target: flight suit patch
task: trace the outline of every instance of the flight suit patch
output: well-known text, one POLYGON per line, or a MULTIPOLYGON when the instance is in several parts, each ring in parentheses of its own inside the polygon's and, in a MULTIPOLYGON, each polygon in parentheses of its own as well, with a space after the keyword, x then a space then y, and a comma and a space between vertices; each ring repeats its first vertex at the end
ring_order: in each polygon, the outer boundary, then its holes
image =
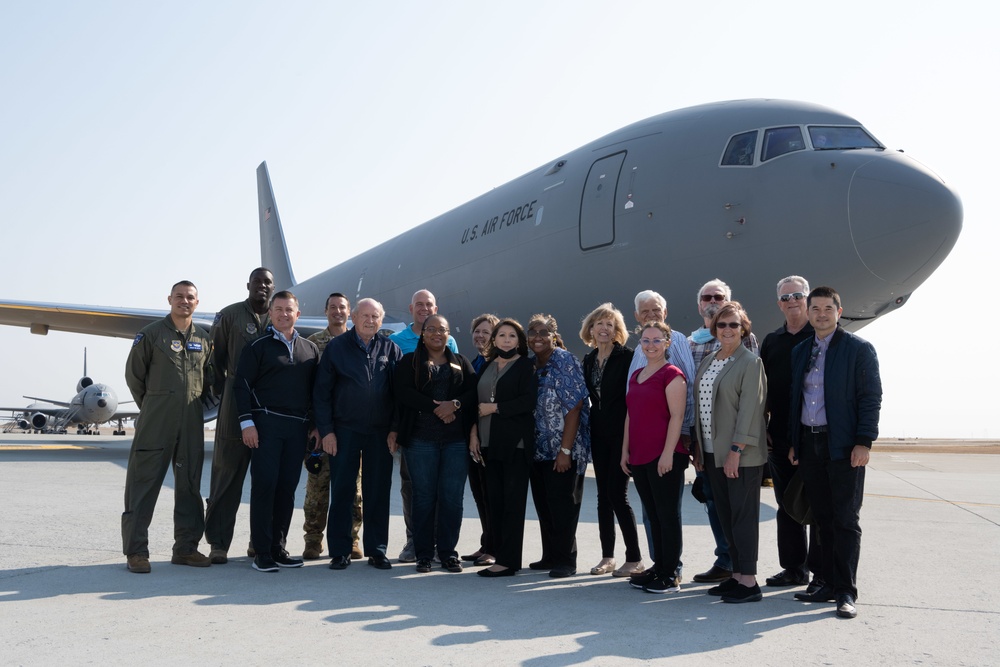
POLYGON ((181 340, 172 340, 170 345, 170 349, 175 352, 180 352, 183 348, 183 344, 181 340))
POLYGON ((144 338, 144 334, 140 332, 136 334, 135 338, 134 338, 132 346, 138 345, 142 340, 144 338))
POLYGON ((202 351, 202 344, 198 342, 188 342, 186 347, 188 351, 202 351))
POLYGON ((252 323, 248 323, 246 326, 246 332, 251 335, 253 335, 257 333, 257 328, 256 324, 252 323))

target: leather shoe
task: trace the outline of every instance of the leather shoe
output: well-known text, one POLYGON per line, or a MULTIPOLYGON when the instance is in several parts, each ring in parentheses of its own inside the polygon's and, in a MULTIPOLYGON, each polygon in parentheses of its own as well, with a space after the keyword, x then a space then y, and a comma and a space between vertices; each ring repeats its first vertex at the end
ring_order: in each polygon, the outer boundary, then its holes
POLYGON ((529 564, 529 569, 534 570, 550 570, 553 568, 553 564, 549 561, 542 558, 541 560, 533 562, 529 564))
POLYGON ((473 552, 475 553, 460 556, 460 560, 468 562, 474 562, 480 558, 484 554, 480 551, 473 552))
POLYGON ((807 587, 805 592, 808 594, 812 594, 820 590, 825 584, 823 580, 818 577, 814 577, 807 587))
POLYGON ((479 566, 491 566, 496 563, 496 559, 492 556, 488 554, 483 554, 474 560, 474 565, 479 566))
POLYGON ((797 600, 805 602, 833 602, 836 596, 833 587, 824 583, 815 593, 796 593, 793 597, 797 600))
POLYGON ((713 565, 711 569, 703 573, 694 575, 693 580, 698 583, 711 583, 724 582, 732 577, 732 571, 713 565))
POLYGON ((387 570, 393 568, 387 557, 379 553, 378 555, 369 557, 368 562, 369 565, 378 569, 387 570))
POLYGON ((836 602, 837 606, 836 615, 841 618, 855 618, 857 615, 854 596, 848 593, 837 594, 836 602))
POLYGON ((766 579, 766 585, 770 587, 785 587, 807 585, 809 582, 808 575, 804 573, 786 569, 775 575, 766 579))
POLYGON ((335 570, 343 570, 347 568, 351 563, 351 559, 349 555, 344 555, 342 556, 337 556, 332 558, 330 563, 329 568, 335 570))
POLYGON ((494 571, 487 568, 478 571, 477 574, 482 577, 491 578, 513 576, 517 573, 513 568, 508 568, 498 571, 494 571))
POLYGON ((568 566, 553 567, 549 572, 549 577, 556 578, 564 578, 576 575, 577 571, 575 568, 568 566))

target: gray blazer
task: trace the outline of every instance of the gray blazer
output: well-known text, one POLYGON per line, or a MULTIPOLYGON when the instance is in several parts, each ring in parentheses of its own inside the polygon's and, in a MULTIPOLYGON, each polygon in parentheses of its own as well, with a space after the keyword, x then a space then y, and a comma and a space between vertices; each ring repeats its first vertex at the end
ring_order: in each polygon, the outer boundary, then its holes
MULTIPOLYGON (((763 466, 767 460, 766 424, 764 414, 767 387, 763 363, 759 358, 741 344, 732 357, 716 378, 713 385, 712 424, 714 460, 717 467, 723 466, 732 444, 746 445, 741 456, 740 467, 763 466)), ((698 442, 704 442, 699 407, 700 403, 699 390, 702 376, 715 358, 715 354, 708 354, 703 359, 698 370, 695 385, 696 426, 698 442)), ((703 454, 699 448, 697 455, 699 461, 703 454)))

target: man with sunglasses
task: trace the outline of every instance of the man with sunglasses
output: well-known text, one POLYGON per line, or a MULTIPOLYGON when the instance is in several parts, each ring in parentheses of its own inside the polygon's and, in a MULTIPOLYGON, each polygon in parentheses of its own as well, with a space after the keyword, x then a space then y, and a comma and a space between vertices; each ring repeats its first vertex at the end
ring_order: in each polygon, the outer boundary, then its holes
POLYGON ((781 572, 765 580, 768 587, 798 586, 808 584, 807 593, 813 593, 823 585, 820 569, 820 555, 815 527, 810 528, 808 540, 806 528, 790 517, 784 508, 783 498, 795 469, 788 457, 788 434, 787 430, 791 381, 791 350, 799 343, 813 336, 814 330, 808 319, 806 299, 810 289, 808 281, 801 276, 793 275, 781 279, 777 284, 778 306, 785 318, 785 323, 765 337, 761 347, 761 355, 768 383, 766 410, 768 417, 769 464, 774 485, 774 494, 778 506, 776 514, 777 544, 781 572), (810 572, 814 573, 814 578, 809 581, 810 572))
MULTIPOLYGON (((711 321, 722 305, 730 301, 732 294, 730 287, 720 279, 714 279, 704 284, 699 290, 697 302, 699 314, 703 317, 704 326, 696 330, 690 335, 689 340, 694 368, 698 368, 703 358, 721 348, 721 343, 710 333, 711 321)), ((710 525, 716 544, 715 555, 717 560, 708 571, 694 575, 693 580, 699 583, 717 583, 726 581, 732 576, 732 564, 729 552, 729 547, 717 514, 710 486, 704 472, 695 472, 702 479, 701 488, 703 492, 710 525)), ((756 355, 760 354, 756 336, 752 333, 743 339, 743 345, 756 355)))

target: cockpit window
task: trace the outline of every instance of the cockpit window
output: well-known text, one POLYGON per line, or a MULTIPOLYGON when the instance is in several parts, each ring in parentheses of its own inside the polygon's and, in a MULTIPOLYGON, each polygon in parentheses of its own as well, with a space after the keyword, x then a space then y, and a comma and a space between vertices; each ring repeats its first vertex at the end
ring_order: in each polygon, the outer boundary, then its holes
POLYGON ((808 130, 814 149, 819 150, 846 149, 873 148, 881 148, 883 147, 861 127, 827 126, 809 126, 808 130))
POLYGON ((722 166, 752 166, 754 163, 754 154, 756 146, 758 131, 755 130, 735 135, 731 138, 724 154, 722 162, 722 166))
POLYGON ((791 152, 805 149, 805 144, 800 127, 784 127, 767 129, 764 133, 762 156, 762 162, 791 152))

